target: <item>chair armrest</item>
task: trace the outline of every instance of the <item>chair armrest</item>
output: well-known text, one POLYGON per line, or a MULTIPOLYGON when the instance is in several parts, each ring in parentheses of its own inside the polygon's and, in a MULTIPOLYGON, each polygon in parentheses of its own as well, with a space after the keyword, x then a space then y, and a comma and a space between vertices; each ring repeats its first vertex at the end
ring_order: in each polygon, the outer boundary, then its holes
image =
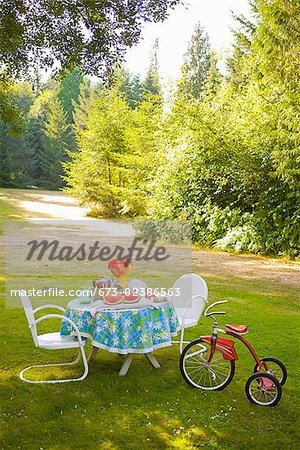
POLYGON ((42 321, 47 319, 54 318, 58 318, 67 322, 71 324, 75 330, 79 342, 81 346, 82 344, 82 340, 80 332, 77 326, 72 320, 67 317, 63 316, 59 314, 49 314, 38 318, 35 322, 35 324, 37 324, 42 321))
POLYGON ((48 305, 43 305, 39 307, 38 307, 32 311, 35 313, 44 309, 57 309, 63 312, 64 312, 67 310, 61 306, 52 304, 46 304, 48 305))
POLYGON ((188 309, 193 300, 195 300, 195 299, 204 301, 204 303, 205 303, 209 302, 203 296, 199 295, 193 295, 188 301, 184 309, 182 317, 182 327, 184 326, 186 313, 187 313, 187 309, 188 309))

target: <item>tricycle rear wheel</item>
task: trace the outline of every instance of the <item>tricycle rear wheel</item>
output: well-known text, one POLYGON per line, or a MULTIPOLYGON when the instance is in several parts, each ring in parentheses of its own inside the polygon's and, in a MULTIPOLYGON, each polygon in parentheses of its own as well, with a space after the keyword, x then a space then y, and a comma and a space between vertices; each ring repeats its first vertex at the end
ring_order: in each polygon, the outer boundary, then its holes
POLYGON ((246 384, 245 389, 246 394, 249 401, 255 404, 262 406, 275 406, 279 401, 281 397, 282 393, 282 389, 280 384, 276 377, 268 373, 258 372, 252 375, 251 375, 246 384))
MULTIPOLYGON (((261 361, 266 363, 266 367, 263 363, 261 369, 262 372, 266 372, 276 377, 282 387, 285 383, 287 378, 287 371, 285 365, 279 360, 275 358, 271 357, 265 357, 261 359, 261 361)), ((254 368, 254 373, 258 373, 258 364, 256 364, 254 368)))

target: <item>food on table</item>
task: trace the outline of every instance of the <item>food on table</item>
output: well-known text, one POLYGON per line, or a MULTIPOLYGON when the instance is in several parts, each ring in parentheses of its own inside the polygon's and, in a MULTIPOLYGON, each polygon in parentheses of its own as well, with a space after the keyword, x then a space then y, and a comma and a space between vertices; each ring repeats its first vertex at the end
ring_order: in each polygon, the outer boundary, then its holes
POLYGON ((135 303, 139 301, 140 300, 140 296, 139 295, 135 295, 129 294, 131 295, 124 295, 124 302, 127 303, 135 303))
POLYGON ((115 305, 119 304, 123 302, 123 296, 121 295, 113 295, 109 296, 103 296, 103 299, 105 303, 111 305, 115 305))
POLYGON ((156 295, 155 294, 151 294, 146 297, 149 298, 152 302, 156 303, 156 302, 158 303, 168 301, 168 297, 164 295, 160 294, 156 295))

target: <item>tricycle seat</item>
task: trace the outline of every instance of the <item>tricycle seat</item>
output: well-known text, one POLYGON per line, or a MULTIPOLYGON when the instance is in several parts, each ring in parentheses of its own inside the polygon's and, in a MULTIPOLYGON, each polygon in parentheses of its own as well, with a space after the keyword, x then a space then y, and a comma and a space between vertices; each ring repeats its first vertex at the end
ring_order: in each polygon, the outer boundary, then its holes
POLYGON ((226 324, 225 327, 226 330, 239 334, 245 334, 249 331, 248 330, 246 325, 236 325, 226 324))

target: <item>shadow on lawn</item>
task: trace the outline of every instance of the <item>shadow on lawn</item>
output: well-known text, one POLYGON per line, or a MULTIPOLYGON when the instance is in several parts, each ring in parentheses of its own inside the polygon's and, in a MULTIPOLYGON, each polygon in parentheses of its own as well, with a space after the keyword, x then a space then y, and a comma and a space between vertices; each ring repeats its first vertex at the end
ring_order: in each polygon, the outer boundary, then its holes
MULTIPOLYGON (((28 348, 24 355, 20 355, 5 373, 1 385, 3 411, 2 415, 1 448, 8 449, 56 449, 68 450, 97 448, 104 449, 194 449, 204 447, 208 449, 220 448, 229 450, 247 448, 246 443, 252 448, 260 448, 251 444, 258 429, 263 433, 279 431, 280 442, 290 449, 289 430, 292 426, 289 421, 295 415, 294 405, 291 401, 296 395, 289 389, 293 386, 288 379, 282 401, 276 408, 260 408, 250 404, 245 397, 243 388, 246 381, 242 363, 231 385, 225 391, 207 393, 189 388, 182 380, 178 367, 179 352, 177 347, 167 348, 157 352, 157 357, 163 368, 159 370, 153 369, 143 355, 136 355, 126 378, 117 375, 124 357, 103 351, 99 351, 95 360, 91 363, 88 378, 83 382, 49 385, 32 385, 21 382, 18 377, 19 370, 25 365, 37 362, 68 360, 69 352, 49 352, 34 348, 26 343, 23 348, 28 348)), ((272 448, 281 448, 277 445, 272 448)))
MULTIPOLYGON (((170 394, 166 388, 166 375, 161 373, 164 379, 162 383, 163 390, 155 389, 158 377, 153 380, 146 376, 142 377, 140 360, 128 378, 121 378, 114 372, 119 366, 118 358, 109 358, 104 361, 94 361, 89 378, 85 382, 60 385, 31 385, 22 383, 15 375, 1 384, 3 403, 5 410, 2 432, 2 448, 25 449, 39 448, 48 449, 65 449, 102 448, 106 449, 143 448, 161 449, 172 448, 196 448, 191 444, 201 438, 206 443, 216 443, 218 438, 215 430, 200 428, 187 421, 183 411, 175 407, 172 386, 170 394)), ((175 380, 170 380, 172 385, 175 380)))

